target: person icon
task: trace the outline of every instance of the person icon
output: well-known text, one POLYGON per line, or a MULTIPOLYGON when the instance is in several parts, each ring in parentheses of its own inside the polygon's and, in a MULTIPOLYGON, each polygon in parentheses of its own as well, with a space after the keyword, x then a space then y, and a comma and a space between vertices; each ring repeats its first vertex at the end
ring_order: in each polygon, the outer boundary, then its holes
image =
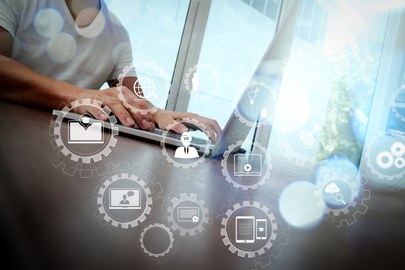
POLYGON ((174 157, 176 158, 187 159, 198 158, 199 156, 197 151, 195 147, 190 146, 192 139, 192 137, 190 133, 188 132, 183 132, 181 136, 181 141, 184 147, 179 147, 176 149, 174 157))
POLYGON ((120 201, 120 204, 125 204, 126 205, 130 204, 129 199, 128 201, 127 196, 128 195, 124 194, 122 196, 123 199, 120 201))

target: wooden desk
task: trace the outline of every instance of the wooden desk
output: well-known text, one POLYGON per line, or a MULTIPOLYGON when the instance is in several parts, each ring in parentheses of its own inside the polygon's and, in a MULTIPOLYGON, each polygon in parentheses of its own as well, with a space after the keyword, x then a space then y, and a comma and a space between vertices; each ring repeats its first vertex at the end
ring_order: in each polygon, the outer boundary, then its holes
MULTIPOLYGON (((260 197, 277 210, 279 192, 290 182, 290 176, 276 170, 272 175, 271 184, 256 192, 239 193, 227 183, 221 173, 219 161, 208 160, 189 173, 167 165, 158 146, 131 138, 118 136, 118 143, 109 156, 96 164, 99 169, 92 174, 70 176, 62 171, 62 167, 54 167, 60 159, 50 142, 49 128, 51 113, 0 101, 0 157, 1 179, 0 183, 1 237, 3 252, 0 256, 0 268, 5 269, 196 269, 230 269, 241 270, 254 269, 254 264, 231 253, 223 243, 220 234, 220 209, 232 199, 241 200, 251 197, 260 197), (205 234, 196 238, 184 238, 175 233, 178 252, 167 262, 159 264, 143 255, 139 247, 140 233, 145 226, 156 222, 167 223, 162 210, 164 201, 158 200, 153 204, 151 214, 146 221, 137 227, 127 230, 103 227, 97 218, 96 189, 101 184, 106 166, 111 162, 117 164, 125 162, 138 165, 153 173, 163 190, 160 198, 167 199, 170 193, 195 192, 206 200, 207 207, 211 210, 213 219, 205 234), (15 267, 5 267, 11 263, 15 267)), ((405 239, 405 191, 383 191, 373 190, 368 204, 369 208, 366 216, 359 216, 357 223, 338 229, 333 223, 325 222, 311 230, 290 229, 288 244, 281 255, 267 269, 311 270, 316 269, 392 269, 404 269, 405 239)))

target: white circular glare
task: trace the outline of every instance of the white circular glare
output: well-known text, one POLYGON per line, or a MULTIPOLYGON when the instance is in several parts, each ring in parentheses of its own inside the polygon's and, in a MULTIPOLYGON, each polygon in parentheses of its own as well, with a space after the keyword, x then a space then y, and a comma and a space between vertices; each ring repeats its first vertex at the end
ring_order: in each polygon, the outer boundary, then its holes
POLYGON ((291 132, 300 129, 308 121, 311 111, 309 102, 308 97, 304 91, 299 85, 289 82, 284 85, 282 85, 278 102, 275 115, 274 127, 275 126, 285 132, 291 132))
POLYGON ((314 227, 321 221, 324 213, 325 208, 317 206, 317 200, 314 195, 316 190, 316 186, 309 182, 304 181, 300 181, 291 184, 285 188, 280 197, 279 208, 280 212, 283 217, 291 226, 305 229, 314 227))
POLYGON ((45 37, 50 38, 61 32, 61 31, 63 27, 63 20, 59 12, 53 9, 48 8, 40 11, 35 17, 34 22, 34 26, 37 32, 41 35, 45 37))
POLYGON ((77 49, 77 44, 74 38, 70 35, 66 33, 59 33, 49 41, 48 46, 48 54, 49 56, 54 62, 59 63, 65 63, 69 61, 76 55, 77 49))

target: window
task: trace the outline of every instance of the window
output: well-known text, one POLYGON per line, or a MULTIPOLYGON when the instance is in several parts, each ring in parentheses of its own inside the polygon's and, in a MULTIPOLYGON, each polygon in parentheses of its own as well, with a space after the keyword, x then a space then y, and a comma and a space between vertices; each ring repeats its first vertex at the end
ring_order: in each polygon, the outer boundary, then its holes
POLYGON ((138 77, 144 76, 148 76, 155 82, 158 100, 150 100, 157 106, 163 109, 165 108, 177 58, 180 44, 189 7, 190 1, 186 0, 171 1, 163 0, 129 0, 113 1, 111 0, 106 2, 110 10, 116 15, 127 30, 129 35, 133 51, 134 62, 138 77))
MULTIPOLYGON (((245 87, 248 83, 261 60, 275 32, 278 16, 270 17, 263 10, 259 10, 241 0, 213 0, 211 6, 203 42, 196 72, 196 76, 200 78, 200 86, 198 91, 191 92, 188 110, 216 119, 223 128, 232 113, 245 87), (204 79, 211 83, 203 84, 204 79)), ((268 5, 268 9, 272 9, 275 14, 279 13, 281 1, 268 1, 272 5, 268 5)))

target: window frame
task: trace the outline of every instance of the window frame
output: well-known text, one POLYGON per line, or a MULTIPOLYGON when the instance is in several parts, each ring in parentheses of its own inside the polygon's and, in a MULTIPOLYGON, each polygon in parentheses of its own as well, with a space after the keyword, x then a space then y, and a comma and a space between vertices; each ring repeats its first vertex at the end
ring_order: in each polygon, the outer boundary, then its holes
MULTIPOLYGON (((179 52, 177 57, 166 107, 167 110, 183 112, 181 111, 187 111, 190 100, 190 94, 185 88, 183 81, 185 75, 189 69, 198 64, 201 50, 203 44, 205 31, 208 21, 212 0, 190 0, 190 4, 185 23, 184 29, 179 48, 179 52)), ((252 143, 258 143, 267 148, 271 132, 271 126, 261 126, 259 127, 254 127, 254 134, 252 143)), ((276 31, 277 32, 281 23, 284 19, 289 9, 296 0, 281 0, 280 8, 277 12, 276 31)))

